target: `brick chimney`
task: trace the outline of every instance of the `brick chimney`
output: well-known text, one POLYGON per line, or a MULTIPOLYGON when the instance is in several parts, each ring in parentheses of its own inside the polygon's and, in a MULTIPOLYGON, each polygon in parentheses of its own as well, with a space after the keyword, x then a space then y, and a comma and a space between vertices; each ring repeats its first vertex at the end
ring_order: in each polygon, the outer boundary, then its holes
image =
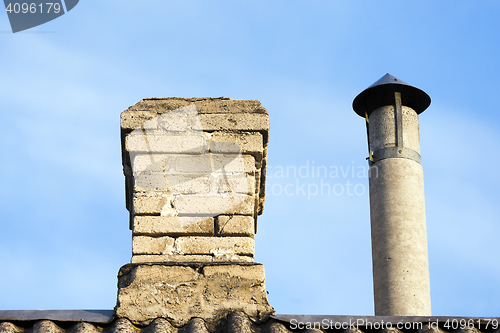
POLYGON ((166 318, 175 326, 183 326, 193 317, 203 318, 208 325, 217 325, 220 319, 237 310, 242 311, 256 322, 264 320, 274 311, 267 301, 263 265, 254 262, 254 235, 257 229, 257 216, 262 213, 264 202, 266 161, 269 124, 267 111, 261 106, 259 101, 233 100, 229 98, 154 98, 143 100, 121 113, 122 156, 126 186, 126 205, 130 215, 130 228, 132 232, 132 261, 120 269, 118 280, 118 298, 116 313, 118 317, 125 317, 137 324, 148 324, 157 317, 166 318))

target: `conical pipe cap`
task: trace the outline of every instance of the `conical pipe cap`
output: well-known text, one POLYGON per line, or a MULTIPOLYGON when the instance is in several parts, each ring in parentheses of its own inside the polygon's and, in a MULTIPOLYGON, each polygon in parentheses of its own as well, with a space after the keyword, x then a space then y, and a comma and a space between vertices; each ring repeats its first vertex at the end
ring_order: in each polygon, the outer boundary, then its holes
POLYGON ((365 117, 365 113, 369 115, 373 111, 378 108, 383 106, 395 104, 394 96, 394 92, 401 92, 402 104, 415 110, 419 114, 428 108, 431 102, 430 97, 423 91, 387 73, 387 74, 374 83, 358 95, 356 97, 353 102, 353 109, 360 117, 365 117))

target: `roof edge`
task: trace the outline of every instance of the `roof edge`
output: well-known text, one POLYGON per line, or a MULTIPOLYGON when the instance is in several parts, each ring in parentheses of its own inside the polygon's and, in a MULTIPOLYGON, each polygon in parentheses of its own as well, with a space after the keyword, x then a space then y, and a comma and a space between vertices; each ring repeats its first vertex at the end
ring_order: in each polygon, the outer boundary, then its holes
POLYGON ((100 323, 104 324, 111 323, 115 317, 115 310, 0 310, 0 321, 26 321, 49 320, 65 322, 78 322, 82 321, 92 323, 100 323))

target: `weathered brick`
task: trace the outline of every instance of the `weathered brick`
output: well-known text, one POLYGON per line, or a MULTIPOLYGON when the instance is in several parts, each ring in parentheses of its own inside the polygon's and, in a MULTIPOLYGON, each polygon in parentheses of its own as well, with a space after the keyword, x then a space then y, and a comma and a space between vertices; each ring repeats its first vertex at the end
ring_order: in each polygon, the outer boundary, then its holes
MULTIPOLYGON (((174 156, 180 156, 177 154, 172 154, 152 153, 146 152, 142 153, 141 152, 137 153, 130 154, 131 156, 132 165, 131 171, 136 174, 138 173, 153 172, 163 172, 168 171, 173 163, 174 156)), ((202 155, 187 155, 190 156, 204 156, 202 155)))
POLYGON ((257 169, 256 165, 255 158, 251 155, 242 154, 241 157, 235 158, 234 159, 234 155, 211 154, 215 170, 224 170, 225 173, 242 173, 242 169, 249 174, 255 174, 257 169))
POLYGON ((170 237, 165 236, 161 237, 137 236, 133 236, 132 251, 133 255, 140 254, 170 254, 174 253, 174 243, 175 239, 170 237))
POLYGON ((135 174, 135 191, 160 190, 167 190, 174 194, 208 194, 215 191, 210 190, 216 186, 216 179, 214 175, 210 174, 181 174, 159 173, 154 173, 148 174, 135 174))
POLYGON ((140 174, 135 176, 134 192, 139 192, 148 193, 151 191, 160 192, 164 192, 166 196, 170 193, 175 196, 184 194, 187 195, 197 194, 202 195, 214 195, 227 193, 228 194, 232 193, 254 195, 256 187, 255 182, 255 176, 249 175, 245 173, 241 174, 224 174, 220 173, 202 174, 167 174, 156 173, 152 174, 140 174))
POLYGON ((241 132, 237 133, 217 132, 212 132, 207 138, 208 144, 211 152, 222 153, 235 153, 239 152, 230 144, 236 145, 242 153, 258 153, 261 157, 264 147, 262 134, 257 132, 241 132))
POLYGON ((163 113, 145 111, 127 112, 127 111, 122 114, 122 128, 137 130, 157 130, 168 131, 169 133, 176 132, 182 132, 190 130, 202 130, 197 110, 193 104, 163 113), (134 119, 134 112, 136 116, 134 119), (136 126, 133 128, 130 126, 136 126))
POLYGON ((147 192, 138 192, 134 193, 133 202, 133 211, 135 215, 150 214, 160 214, 169 210, 173 210, 172 203, 173 197, 168 194, 160 192, 149 191, 147 192))
MULTIPOLYGON (((152 172, 193 173, 197 174, 202 173, 209 173, 222 170, 226 173, 241 173, 245 172, 249 174, 254 174, 258 168, 256 167, 255 158, 251 155, 219 154, 184 155, 178 154, 163 154, 137 153, 134 157, 132 166, 135 173, 142 172, 152 172)), ((257 166, 260 168, 260 164, 257 166)))
POLYGON ((135 192, 133 199, 133 211, 135 215, 161 215, 165 216, 186 215, 210 215, 215 216, 221 214, 253 215, 255 206, 255 196, 242 194, 224 195, 197 195, 193 194, 175 195, 171 195, 164 192, 146 191, 148 192, 135 192))
MULTIPOLYGON (((150 115, 143 117, 145 121, 137 126, 134 130, 159 130, 170 133, 179 132, 183 132, 191 130, 201 130, 201 125, 198 118, 198 113, 194 105, 190 105, 185 107, 174 110, 167 113, 159 114, 158 113, 150 119, 145 118, 150 115)), ((138 112, 144 112, 143 110, 138 112)))
POLYGON ((235 255, 254 255, 254 239, 250 237, 207 237, 196 236, 192 237, 180 237, 175 239, 175 247, 176 253, 183 254, 211 254, 217 257, 221 257, 235 255))
POLYGON ((268 131, 269 127, 269 119, 267 114, 251 113, 253 114, 245 113, 230 113, 226 114, 200 114, 199 117, 202 127, 204 131, 268 131))
POLYGON ((140 236, 133 236, 133 244, 132 249, 133 255, 211 255, 217 258, 231 258, 235 255, 254 255, 254 239, 250 237, 215 237, 193 236, 183 236, 176 238, 165 236, 160 237, 140 236))
POLYGON ((175 134, 158 131, 135 131, 125 137, 125 149, 130 152, 170 153, 208 153, 208 147, 204 134, 201 132, 192 132, 181 134, 175 134))
POLYGON ((149 121, 145 122, 143 126, 144 128, 160 130, 164 132, 170 133, 177 132, 183 132, 191 130, 196 130, 200 131, 202 130, 200 122, 198 117, 198 113, 194 105, 190 105, 185 107, 179 108, 166 113, 161 114, 149 121))
POLYGON ((247 194, 251 195, 255 194, 255 176, 247 176, 246 174, 240 175, 228 175, 220 174, 217 175, 215 188, 217 189, 218 193, 232 193, 247 194))
POLYGON ((237 276, 243 279, 252 279, 260 283, 264 283, 265 279, 265 274, 263 265, 254 266, 234 265, 229 268, 221 265, 211 265, 203 267, 203 272, 204 276, 209 277, 215 278, 229 275, 233 276, 237 276))
POLYGON ((239 195, 225 196, 219 195, 209 196, 187 195, 175 196, 173 203, 178 212, 182 212, 182 214, 207 214, 215 216, 223 213, 227 214, 250 215, 254 215, 255 200, 254 196, 248 195, 239 195))
POLYGON ((253 237, 255 228, 254 222, 254 218, 250 216, 245 216, 235 215, 231 216, 221 215, 216 218, 216 234, 223 236, 230 235, 241 235, 253 237))
POLYGON ((135 216, 133 222, 133 234, 135 235, 139 234, 154 235, 184 235, 188 234, 199 235, 201 234, 214 235, 214 219, 211 217, 182 217, 174 216, 170 217, 164 216, 135 216))
POLYGON ((186 255, 175 254, 171 255, 136 255, 132 256, 131 262, 134 263, 162 262, 253 262, 254 260, 253 256, 233 255, 219 256, 217 257, 213 255, 186 255))
POLYGON ((121 126, 122 130, 130 131, 139 128, 146 122, 158 116, 158 113, 154 111, 130 111, 128 110, 121 113, 121 126))
POLYGON ((132 176, 134 181, 134 192, 155 191, 167 191, 167 182, 166 175, 162 173, 156 172, 158 173, 136 173, 132 176))

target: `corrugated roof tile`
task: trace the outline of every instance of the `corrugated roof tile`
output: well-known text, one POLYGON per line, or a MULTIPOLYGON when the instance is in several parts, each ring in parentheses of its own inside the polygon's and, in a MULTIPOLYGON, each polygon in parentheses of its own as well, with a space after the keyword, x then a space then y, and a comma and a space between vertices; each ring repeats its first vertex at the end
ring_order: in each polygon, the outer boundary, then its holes
POLYGON ((0 333, 20 333, 24 332, 24 329, 13 324, 14 323, 7 322, 3 322, 1 323, 0 324, 0 333))
POLYGON ((101 333, 102 330, 90 323, 84 322, 80 322, 75 325, 68 330, 65 331, 68 333, 101 333))
POLYGON ((53 322, 54 321, 46 320, 42 320, 37 322, 33 325, 33 333, 65 333, 65 330, 60 327, 53 322))
POLYGON ((159 332, 168 333, 177 333, 178 331, 177 329, 170 324, 167 320, 162 318, 158 318, 153 321, 150 325, 141 330, 141 333, 155 333, 159 332))
POLYGON ((192 318, 187 325, 180 329, 179 328, 179 333, 210 333, 206 327, 204 320, 200 318, 192 318))
MULTIPOLYGON (((136 329, 135 329, 130 321, 124 318, 120 318, 115 320, 109 328, 104 330, 107 333, 137 333, 141 331, 136 329)), ((91 332, 87 332, 85 333, 89 333, 91 332)))

